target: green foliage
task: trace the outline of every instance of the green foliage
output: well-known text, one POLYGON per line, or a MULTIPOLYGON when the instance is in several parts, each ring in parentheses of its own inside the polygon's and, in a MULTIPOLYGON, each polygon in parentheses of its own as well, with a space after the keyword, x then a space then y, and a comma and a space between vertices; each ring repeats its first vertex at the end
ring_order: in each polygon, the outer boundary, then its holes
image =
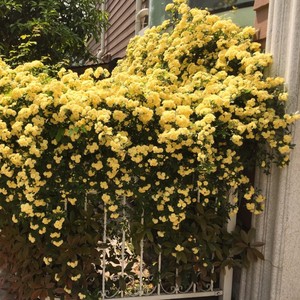
POLYGON ((102 29, 107 23, 107 13, 100 10, 100 5, 103 0, 68 0, 64 1, 58 0, 32 0, 28 1, 18 0, 0 0, 0 24, 1 28, 0 37, 0 53, 9 63, 14 65, 38 59, 46 60, 48 64, 54 64, 66 60, 72 63, 93 58, 86 45, 88 40, 92 38, 98 41, 102 29))

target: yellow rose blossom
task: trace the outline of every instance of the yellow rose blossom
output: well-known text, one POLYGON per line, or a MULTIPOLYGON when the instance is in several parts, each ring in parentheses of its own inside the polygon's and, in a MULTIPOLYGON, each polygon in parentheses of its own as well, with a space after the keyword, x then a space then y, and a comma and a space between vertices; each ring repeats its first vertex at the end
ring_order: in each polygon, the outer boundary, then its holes
POLYGON ((18 223, 18 219, 16 218, 15 214, 13 214, 12 219, 12 220, 14 223, 18 223))
POLYGON ((58 232, 54 232, 50 234, 50 237, 53 238, 60 238, 61 234, 58 232))
POLYGON ((35 237, 32 236, 31 233, 30 234, 29 232, 28 239, 31 243, 35 243, 36 240, 35 237))
POLYGON ((52 241, 52 244, 56 246, 56 247, 60 247, 63 243, 63 240, 59 240, 61 241, 52 241))
POLYGON ((119 216, 119 214, 117 213, 114 213, 110 214, 110 217, 113 219, 117 219, 119 216))
POLYGON ((184 249, 184 247, 180 245, 177 245, 175 248, 176 251, 178 252, 182 252, 184 249))
POLYGON ((71 276, 71 280, 74 281, 76 281, 80 279, 81 278, 81 274, 79 274, 75 276, 71 276))
POLYGON ((41 235, 45 234, 47 230, 46 231, 46 227, 44 227, 37 232, 41 235))
POLYGON ((65 220, 65 218, 62 218, 60 219, 56 221, 55 220, 54 226, 55 228, 60 230, 61 228, 62 230, 62 226, 65 220))
POLYGON ((192 251, 195 255, 196 254, 199 252, 199 249, 195 247, 193 249, 192 247, 192 251))
POLYGON ((54 260, 50 257, 44 257, 43 260, 46 265, 50 265, 50 263, 54 260))
POLYGON ((116 205, 110 205, 108 208, 109 211, 114 212, 118 209, 118 206, 116 205))
POLYGON ((69 294, 71 294, 71 289, 70 289, 65 286, 64 289, 65 292, 69 294))
POLYGON ((79 300, 80 298, 81 300, 86 298, 86 295, 82 293, 78 293, 79 300))

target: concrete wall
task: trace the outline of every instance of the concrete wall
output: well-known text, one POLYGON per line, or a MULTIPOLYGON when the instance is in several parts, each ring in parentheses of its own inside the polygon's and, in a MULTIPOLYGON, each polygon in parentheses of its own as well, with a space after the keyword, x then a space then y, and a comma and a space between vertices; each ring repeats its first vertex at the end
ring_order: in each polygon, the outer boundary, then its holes
MULTIPOLYGON (((293 129, 294 143, 297 144, 291 155, 291 160, 288 168, 281 170, 274 167, 270 176, 266 177, 258 172, 256 177, 257 185, 261 187, 268 199, 264 213, 253 220, 253 225, 257 228, 258 239, 266 242, 264 249, 265 261, 256 264, 249 270, 243 273, 239 300, 300 300, 300 257, 299 253, 300 245, 300 121, 293 129)), ((287 89, 289 93, 288 112, 294 112, 300 109, 300 70, 300 0, 271 0, 269 6, 269 11, 266 47, 266 51, 272 53, 274 58, 274 63, 270 71, 273 76, 283 76, 286 80, 287 89)))

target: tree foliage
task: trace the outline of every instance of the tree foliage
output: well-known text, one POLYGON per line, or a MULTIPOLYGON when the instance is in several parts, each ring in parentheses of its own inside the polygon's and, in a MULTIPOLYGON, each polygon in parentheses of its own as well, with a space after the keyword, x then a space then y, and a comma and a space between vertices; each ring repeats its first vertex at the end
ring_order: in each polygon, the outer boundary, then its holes
POLYGON ((19 0, 0 0, 0 54, 6 58, 11 64, 17 64, 28 61, 44 59, 47 58, 48 63, 54 64, 63 60, 68 60, 73 63, 83 60, 92 59, 92 55, 86 46, 86 42, 92 38, 98 41, 102 29, 107 22, 107 14, 99 9, 102 0, 31 0, 27 1, 19 0))

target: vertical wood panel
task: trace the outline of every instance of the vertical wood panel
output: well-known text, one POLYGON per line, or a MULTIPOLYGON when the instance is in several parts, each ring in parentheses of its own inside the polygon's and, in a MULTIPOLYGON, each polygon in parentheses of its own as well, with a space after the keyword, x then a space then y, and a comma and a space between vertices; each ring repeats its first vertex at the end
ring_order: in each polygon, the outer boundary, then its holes
POLYGON ((257 30, 256 36, 256 40, 261 43, 263 47, 265 47, 267 28, 268 13, 269 7, 269 0, 256 0, 254 4, 254 9, 256 13, 255 23, 255 27, 257 30))
MULTIPOLYGON (((121 58, 125 56, 125 52, 130 39, 135 36, 135 26, 136 4, 136 0, 106 0, 106 10, 109 15, 109 25, 106 31, 105 36, 105 51, 104 55, 105 61, 109 61, 115 58, 121 58)), ((88 46, 93 54, 96 56, 101 47, 100 41, 97 43, 93 40, 88 43, 88 46)), ((143 0, 142 7, 149 7, 149 0, 143 0)))
POLYGON ((117 1, 113 0, 107 1, 107 9, 109 13, 109 21, 110 25, 106 34, 106 53, 110 54, 111 59, 118 57, 122 57, 125 55, 125 51, 130 38, 134 35, 135 13, 135 0, 121 0, 117 1))

